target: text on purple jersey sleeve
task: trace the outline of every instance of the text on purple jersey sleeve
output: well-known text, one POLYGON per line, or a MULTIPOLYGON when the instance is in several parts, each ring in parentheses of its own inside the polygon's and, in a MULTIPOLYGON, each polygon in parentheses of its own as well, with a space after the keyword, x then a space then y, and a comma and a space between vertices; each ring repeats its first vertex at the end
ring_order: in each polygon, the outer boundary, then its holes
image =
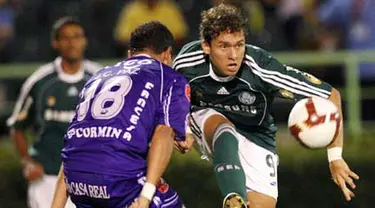
POLYGON ((176 140, 180 141, 185 139, 188 117, 190 109, 190 87, 185 79, 181 78, 182 79, 175 80, 171 86, 165 94, 162 105, 161 115, 159 115, 159 119, 158 123, 169 126, 174 129, 176 136, 176 140))

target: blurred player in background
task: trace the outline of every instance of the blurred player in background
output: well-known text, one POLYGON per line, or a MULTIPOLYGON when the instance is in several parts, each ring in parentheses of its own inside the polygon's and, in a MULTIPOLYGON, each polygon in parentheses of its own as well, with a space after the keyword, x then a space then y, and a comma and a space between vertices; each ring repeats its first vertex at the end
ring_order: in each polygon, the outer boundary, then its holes
MULTIPOLYGON (((272 103, 275 97, 297 100, 307 97, 317 96, 329 99, 335 103, 341 111, 341 102, 340 93, 328 84, 306 73, 291 67, 283 65, 268 53, 259 48, 245 43, 245 20, 236 8, 225 4, 221 4, 203 12, 201 16, 200 31, 201 40, 186 44, 175 59, 173 67, 187 77, 192 90, 192 118, 191 127, 204 156, 212 156, 214 169, 220 189, 224 197, 223 207, 246 207, 244 200, 252 207, 275 207, 278 195, 277 170, 279 159, 276 153, 275 144, 276 125, 270 112, 272 103)), ((343 128, 342 123, 338 136, 328 149, 329 165, 333 180, 342 190, 347 200, 351 200, 354 194, 346 185, 354 189, 353 179, 359 178, 348 166, 341 156, 343 143, 343 128)))
POLYGON ((167 65, 172 64, 172 53, 173 37, 170 31, 161 23, 154 21, 139 26, 132 32, 130 42, 129 58, 112 66, 108 66, 101 70, 86 83, 82 91, 76 114, 65 135, 62 156, 63 162, 55 195, 53 208, 61 208, 65 203, 68 191, 71 198, 77 207, 130 207, 134 208, 159 207, 181 208, 183 205, 178 195, 161 177, 169 162, 175 141, 183 152, 193 144, 185 142, 187 119, 190 108, 190 90, 186 79, 167 65))
MULTIPOLYGON (((17 150, 20 156, 23 169, 23 174, 25 178, 29 183, 28 190, 28 203, 30 208, 50 208, 61 162, 61 151, 63 144, 63 138, 69 123, 73 117, 76 104, 78 100, 78 95, 84 84, 100 66, 93 62, 84 59, 84 53, 87 43, 83 27, 78 21, 70 17, 65 17, 60 19, 53 25, 52 34, 52 47, 56 50, 59 55, 54 61, 42 66, 29 77, 23 85, 13 113, 6 123, 11 129, 11 133, 17 150), (25 133, 27 129, 31 129, 35 131, 36 135, 32 145, 28 147, 25 133)), ((67 207, 74 207, 73 203, 69 202, 67 207)))

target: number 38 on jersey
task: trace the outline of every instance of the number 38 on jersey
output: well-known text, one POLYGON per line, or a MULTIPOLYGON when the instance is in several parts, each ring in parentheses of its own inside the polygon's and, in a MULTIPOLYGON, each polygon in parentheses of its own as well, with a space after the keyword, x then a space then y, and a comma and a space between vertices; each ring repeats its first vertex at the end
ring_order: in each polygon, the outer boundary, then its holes
POLYGON ((78 105, 77 114, 77 120, 82 121, 87 115, 90 109, 91 114, 94 119, 110 119, 114 117, 119 114, 125 103, 125 97, 129 92, 133 84, 132 79, 128 76, 124 75, 122 76, 118 76, 112 77, 106 80, 100 78, 94 81, 88 86, 83 89, 81 93, 81 101, 78 105), (98 90, 100 85, 100 91, 95 95, 98 90))

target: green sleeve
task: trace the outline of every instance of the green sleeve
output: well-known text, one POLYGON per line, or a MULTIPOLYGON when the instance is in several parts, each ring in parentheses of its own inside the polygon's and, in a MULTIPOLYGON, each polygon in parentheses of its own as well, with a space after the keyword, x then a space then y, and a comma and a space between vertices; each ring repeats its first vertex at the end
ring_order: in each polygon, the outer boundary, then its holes
POLYGON ((264 86, 264 90, 271 95, 278 97, 290 99, 299 100, 306 97, 311 97, 316 96, 325 98, 329 98, 331 93, 332 87, 327 83, 317 78, 312 75, 289 66, 281 64, 280 62, 271 55, 263 50, 258 48, 256 53, 254 51, 252 56, 246 54, 246 64, 250 66, 253 73, 261 79, 264 86))
POLYGON ((34 111, 35 95, 34 97, 35 86, 30 86, 25 83, 22 87, 18 98, 11 116, 7 121, 7 125, 16 129, 22 130, 32 126, 35 115, 34 117, 35 109, 34 111))
POLYGON ((208 70, 208 66, 206 61, 206 56, 202 50, 200 41, 195 41, 185 44, 174 60, 173 64, 173 68, 177 71, 184 75, 189 81, 194 78, 201 75, 206 73, 208 70))

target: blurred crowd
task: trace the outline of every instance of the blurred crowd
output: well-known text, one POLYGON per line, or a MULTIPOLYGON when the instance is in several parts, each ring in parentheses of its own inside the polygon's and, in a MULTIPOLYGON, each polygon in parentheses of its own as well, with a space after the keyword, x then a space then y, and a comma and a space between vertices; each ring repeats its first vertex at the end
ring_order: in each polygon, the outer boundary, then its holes
MULTIPOLYGON (((312 50, 318 50, 331 51, 339 49, 375 49, 375 1, 371 0, 0 0, 0 63, 51 60, 55 55, 50 47, 49 36, 52 23, 61 16, 70 15, 78 17, 85 27, 89 41, 87 56, 91 58, 111 58, 124 56, 126 49, 130 31, 138 25, 149 20, 158 20, 166 25, 173 33, 177 41, 177 48, 188 41, 195 40, 199 37, 199 20, 201 11, 222 2, 233 4, 241 8, 248 20, 249 27, 248 42, 271 51, 312 50)), ((361 66, 362 78, 375 79, 375 71, 373 65, 364 62, 361 66)))

